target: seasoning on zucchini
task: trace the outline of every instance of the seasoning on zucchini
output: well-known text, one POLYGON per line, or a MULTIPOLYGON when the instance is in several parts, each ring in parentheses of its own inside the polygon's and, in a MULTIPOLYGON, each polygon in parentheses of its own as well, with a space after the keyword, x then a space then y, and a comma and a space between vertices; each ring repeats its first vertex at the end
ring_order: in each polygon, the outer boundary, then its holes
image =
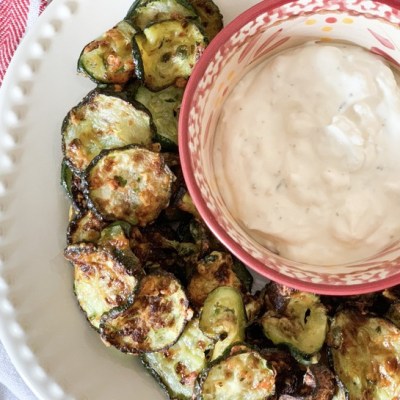
POLYGON ((251 350, 243 350, 218 359, 202 372, 197 380, 195 392, 196 396, 196 400, 264 400, 273 395, 275 391, 275 372, 270 367, 267 362, 257 351, 251 350))
POLYGON ((85 312, 88 320, 94 328, 98 329, 102 315, 115 307, 121 306, 131 298, 138 282, 138 277, 131 269, 127 268, 108 250, 90 243, 81 243, 79 244, 70 245, 65 249, 64 256, 74 265, 74 290, 81 309, 85 312))
POLYGON ((400 329, 391 322, 383 318, 361 314, 348 309, 337 313, 333 319, 330 330, 328 343, 330 347, 334 370, 349 392, 350 399, 373 399, 390 400, 397 399, 400 395, 400 329))
POLYGON ((83 242, 87 242, 96 243, 100 238, 102 229, 105 227, 106 223, 100 219, 91 211, 89 210, 84 213, 76 215, 70 222, 67 229, 67 244, 74 244, 83 242))
POLYGON ((159 352, 147 353, 142 355, 142 361, 146 367, 161 384, 165 389, 171 399, 182 400, 190 400, 193 396, 195 382, 198 375, 205 367, 207 362, 206 357, 206 352, 213 348, 213 341, 203 334, 198 325, 200 321, 196 318, 188 322, 182 334, 177 342, 173 346, 166 350, 159 352))
POLYGON ((133 52, 136 64, 138 78, 142 80, 149 89, 155 91, 160 90, 176 83, 183 79, 188 79, 197 61, 207 45, 206 39, 199 28, 195 23, 190 21, 169 20, 149 25, 142 33, 134 35, 133 46, 133 52))
POLYGON ((115 308, 103 315, 100 325, 100 331, 101 337, 105 344, 113 346, 125 353, 135 354, 165 350, 177 342, 187 322, 192 316, 192 312, 182 286, 173 275, 160 270, 145 276, 141 280, 133 302, 129 302, 124 306, 115 308))
POLYGON ((328 321, 325 307, 321 303, 319 297, 310 293, 294 291, 289 296, 285 305, 281 311, 271 310, 267 311, 262 318, 261 321, 265 335, 276 345, 284 344, 288 346, 294 356, 298 355, 303 356, 309 356, 319 352, 325 342, 328 326, 328 321))
POLYGON ((86 185, 85 192, 90 207, 106 220, 112 221, 119 220, 125 221, 131 224, 143 226, 154 221, 162 210, 168 206, 171 193, 171 186, 174 179, 174 175, 165 164, 161 154, 136 146, 129 146, 112 150, 104 151, 92 161, 85 174, 86 185))
POLYGON ((223 354, 228 347, 237 342, 243 342, 245 338, 246 315, 241 294, 238 290, 232 287, 224 286, 220 286, 214 290, 208 295, 201 312, 199 326, 205 335, 217 341, 211 355, 211 360, 214 360, 223 354))
POLYGON ((151 91, 143 86, 139 86, 136 92, 135 97, 136 100, 144 105, 151 113, 156 129, 156 139, 162 146, 163 150, 176 150, 178 142, 178 135, 177 131, 178 119, 183 93, 183 89, 172 86, 160 91, 156 92, 151 91))
POLYGON ((121 93, 94 89, 83 100, 66 115, 62 127, 63 149, 68 166, 76 173, 81 174, 92 160, 104 149, 111 149, 133 144, 147 145, 152 142, 154 131, 150 113, 146 110, 142 104, 128 100, 128 97, 121 93))
POLYGON ((128 21, 121 21, 115 26, 104 33, 98 38, 89 43, 83 48, 78 61, 78 71, 88 76, 96 83, 117 84, 124 84, 134 76, 135 68, 132 53, 132 39, 136 31, 128 21))
POLYGON ((148 0, 134 9, 126 18, 136 27, 140 30, 143 30, 151 24, 172 19, 180 20, 187 19, 195 19, 199 17, 192 6, 184 0, 148 0))
POLYGON ((196 268, 191 278, 187 288, 189 298, 191 302, 195 307, 200 308, 204 303, 209 293, 218 287, 223 286, 230 286, 242 290, 243 287, 242 283, 233 270, 234 268, 232 256, 229 253, 213 251, 212 253, 205 257, 197 263, 196 268))
POLYGON ((201 25, 204 27, 205 33, 210 42, 223 27, 223 18, 217 5, 211 0, 190 0, 191 5, 193 6, 199 16, 201 25))

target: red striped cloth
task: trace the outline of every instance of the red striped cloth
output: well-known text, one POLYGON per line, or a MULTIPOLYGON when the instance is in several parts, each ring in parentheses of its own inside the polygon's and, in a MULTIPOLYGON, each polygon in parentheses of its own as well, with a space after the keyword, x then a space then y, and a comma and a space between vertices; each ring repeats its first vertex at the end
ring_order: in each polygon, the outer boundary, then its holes
POLYGON ((15 51, 23 36, 36 20, 47 4, 47 0, 0 0, 0 86, 2 82, 8 66, 15 51))

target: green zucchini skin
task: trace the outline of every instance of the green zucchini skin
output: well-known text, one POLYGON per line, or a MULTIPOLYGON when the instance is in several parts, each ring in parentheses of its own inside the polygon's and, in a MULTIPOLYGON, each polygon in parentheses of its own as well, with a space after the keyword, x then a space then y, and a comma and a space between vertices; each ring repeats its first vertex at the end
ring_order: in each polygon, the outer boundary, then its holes
POLYGON ((193 397, 195 380, 201 371, 206 367, 207 363, 206 352, 213 348, 213 341, 203 334, 199 327, 199 320, 196 318, 188 322, 179 340, 173 346, 166 350, 161 352, 146 353, 141 356, 142 361, 145 366, 165 390, 170 399, 179 400, 191 400, 193 397))
POLYGON ((68 166, 68 162, 64 159, 61 165, 61 184, 65 191, 68 197, 72 204, 73 209, 77 214, 81 214, 87 211, 88 207, 86 199, 83 193, 83 186, 81 177, 73 172, 72 169, 68 166))
POLYGON ((77 70, 98 84, 114 84, 123 85, 135 76, 135 67, 132 54, 132 39, 136 31, 128 21, 124 20, 105 32, 99 37, 84 46, 78 60, 77 70))
POLYGON ((126 93, 97 88, 88 93, 83 100, 69 111, 62 124, 62 149, 67 166, 78 176, 82 175, 91 162, 102 150, 122 147, 130 144, 149 145, 153 141, 156 129, 153 123, 150 112, 141 104, 131 99, 126 93))
POLYGON ((328 329, 328 319, 326 309, 320 301, 319 297, 310 293, 288 290, 288 295, 281 300, 279 298, 274 300, 280 307, 270 310, 268 310, 261 319, 264 333, 275 345, 284 345, 288 346, 294 356, 299 359, 300 357, 309 358, 319 352, 324 345, 328 329))
POLYGON ((122 306, 132 298, 138 284, 137 268, 134 272, 131 268, 126 268, 111 251, 91 243, 80 243, 71 245, 65 249, 64 254, 65 258, 72 263, 74 270, 74 291, 79 304, 92 326, 97 330, 99 329, 101 317, 105 313, 116 307, 122 306))
POLYGON ((100 334, 104 344, 113 346, 122 352, 132 354, 138 354, 166 350, 177 342, 186 324, 193 316, 185 293, 179 281, 171 274, 164 271, 157 271, 142 277, 134 299, 123 306, 112 309, 102 317, 100 325, 100 334))
POLYGON ((106 221, 125 221, 133 225, 144 226, 154 221, 163 209, 167 207, 170 200, 172 184, 176 178, 165 163, 161 154, 135 145, 120 148, 102 151, 91 163, 86 170, 84 176, 85 186, 84 193, 87 199, 90 209, 106 221))
POLYGON ((184 0, 149 0, 134 8, 134 10, 126 17, 138 31, 142 31, 150 25, 155 23, 173 19, 179 20, 190 19, 197 19, 198 16, 191 4, 184 0))
POLYGON ((217 5, 211 0, 190 0, 191 5, 192 5, 199 17, 201 25, 203 26, 205 34, 209 42, 222 30, 223 26, 223 17, 217 5))
POLYGON ((271 396, 275 393, 275 371, 271 368, 266 360, 257 351, 244 348, 240 350, 219 358, 209 365, 199 376, 196 382, 195 389, 195 400, 264 400, 271 396))
POLYGON ((202 28, 198 25, 191 21, 167 20, 150 25, 142 32, 135 35, 133 41, 133 53, 137 69, 137 76, 150 90, 157 91, 165 88, 171 85, 175 85, 181 87, 181 80, 185 82, 191 74, 195 64, 203 52, 208 43, 202 32, 202 28))
POLYGON ((245 341, 246 314, 241 294, 237 289, 227 286, 220 286, 213 290, 207 297, 201 312, 199 326, 203 333, 216 341, 214 348, 211 355, 211 361, 216 359, 222 355, 232 344, 245 341))
POLYGON ((156 129, 156 140, 161 144, 163 151, 177 151, 178 139, 178 124, 179 112, 183 95, 183 89, 172 86, 157 92, 153 92, 142 85, 137 88, 135 95, 135 100, 144 105, 151 113, 156 129))
POLYGON ((337 313, 333 318, 330 329, 328 342, 335 372, 348 391, 350 399, 371 399, 390 400, 398 398, 400 394, 400 329, 387 319, 370 315, 364 315, 350 309, 345 309, 337 313))

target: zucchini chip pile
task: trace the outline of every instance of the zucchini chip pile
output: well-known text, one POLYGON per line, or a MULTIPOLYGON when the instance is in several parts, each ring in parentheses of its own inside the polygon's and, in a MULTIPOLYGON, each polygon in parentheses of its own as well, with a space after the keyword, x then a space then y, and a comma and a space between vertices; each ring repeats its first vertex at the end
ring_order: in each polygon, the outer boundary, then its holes
POLYGON ((136 0, 120 22, 84 47, 78 61, 78 70, 98 85, 67 113, 61 128, 63 159, 61 170, 61 182, 71 203, 64 256, 72 265, 75 296, 85 318, 104 344, 141 359, 144 366, 155 378, 171 400, 348 400, 400 399, 400 286, 380 293, 345 298, 326 297, 298 291, 270 282, 260 290, 254 291, 252 276, 244 265, 228 252, 210 232, 199 216, 185 185, 178 155, 177 123, 186 82, 203 50, 222 27, 222 15, 212 0, 136 0))

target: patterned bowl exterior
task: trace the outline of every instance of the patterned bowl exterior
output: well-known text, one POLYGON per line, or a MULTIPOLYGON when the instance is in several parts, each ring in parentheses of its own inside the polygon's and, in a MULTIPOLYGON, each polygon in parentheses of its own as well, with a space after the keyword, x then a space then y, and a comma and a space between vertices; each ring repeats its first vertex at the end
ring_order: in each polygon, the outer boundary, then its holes
POLYGON ((256 242, 240 228, 223 203, 213 173, 211 158, 213 135, 222 105, 230 90, 245 73, 260 61, 282 50, 309 40, 332 41, 344 41, 356 44, 382 56, 398 67, 400 60, 400 12, 395 1, 385 0, 381 2, 364 0, 300 0, 296 1, 266 0, 246 11, 225 28, 211 43, 202 56, 188 84, 183 102, 179 124, 179 144, 183 170, 190 194, 200 213, 210 228, 226 247, 253 270, 274 281, 303 290, 324 294, 344 295, 365 293, 383 289, 400 283, 400 240, 392 244, 374 256, 354 263, 332 266, 321 266, 297 263, 278 256, 256 242))

